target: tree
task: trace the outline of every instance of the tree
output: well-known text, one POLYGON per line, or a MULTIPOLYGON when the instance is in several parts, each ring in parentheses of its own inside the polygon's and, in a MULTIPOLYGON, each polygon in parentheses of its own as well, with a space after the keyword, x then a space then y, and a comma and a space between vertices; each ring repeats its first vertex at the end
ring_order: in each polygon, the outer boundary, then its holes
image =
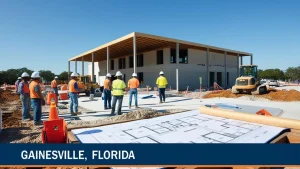
POLYGON ((4 79, 8 84, 14 84, 18 77, 19 77, 23 74, 22 73, 26 72, 30 75, 31 75, 33 71, 25 67, 18 69, 9 69, 5 71, 1 71, 0 78, 1 76, 0 82, 1 84, 4 83, 4 79))
POLYGON ((286 70, 285 75, 287 78, 293 81, 299 79, 300 79, 300 66, 296 67, 290 67, 286 70))
POLYGON ((53 73, 49 70, 40 70, 39 73, 41 77, 43 80, 43 81, 48 82, 52 81, 54 79, 55 75, 54 73, 53 73))
MULTIPOLYGON (((68 72, 66 71, 63 72, 58 75, 59 80, 65 81, 68 80, 68 72)), ((70 74, 72 73, 71 71, 70 74)))
POLYGON ((281 80, 285 80, 285 75, 283 71, 279 69, 268 69, 264 70, 258 70, 258 77, 262 79, 266 79, 281 80))

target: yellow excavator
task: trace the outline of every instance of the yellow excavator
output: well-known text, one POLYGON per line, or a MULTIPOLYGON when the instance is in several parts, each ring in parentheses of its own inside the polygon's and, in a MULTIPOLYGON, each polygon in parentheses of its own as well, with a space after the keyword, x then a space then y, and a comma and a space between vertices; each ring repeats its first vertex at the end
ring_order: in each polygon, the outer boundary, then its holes
POLYGON ((85 75, 87 76, 78 76, 78 80, 79 88, 83 89, 82 90, 80 93, 85 93, 87 97, 88 95, 89 97, 90 93, 94 93, 94 90, 98 88, 100 88, 100 86, 98 84, 91 81, 91 76, 89 75, 85 75))
POLYGON ((239 94, 244 93, 256 95, 263 94, 267 93, 269 88, 266 84, 261 84, 259 78, 258 80, 257 71, 257 65, 241 65, 240 68, 240 75, 236 80, 235 84, 232 88, 232 93, 235 94, 239 94))

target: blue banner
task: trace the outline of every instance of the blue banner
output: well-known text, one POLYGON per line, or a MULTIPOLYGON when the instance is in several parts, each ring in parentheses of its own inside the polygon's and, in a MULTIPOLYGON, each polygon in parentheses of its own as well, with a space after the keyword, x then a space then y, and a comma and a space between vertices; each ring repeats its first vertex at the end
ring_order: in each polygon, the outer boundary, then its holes
POLYGON ((282 166, 291 165, 300 165, 300 144, 0 144, 0 165, 74 165, 110 165, 114 166, 121 165, 154 165, 156 166, 199 165, 278 165, 282 166))

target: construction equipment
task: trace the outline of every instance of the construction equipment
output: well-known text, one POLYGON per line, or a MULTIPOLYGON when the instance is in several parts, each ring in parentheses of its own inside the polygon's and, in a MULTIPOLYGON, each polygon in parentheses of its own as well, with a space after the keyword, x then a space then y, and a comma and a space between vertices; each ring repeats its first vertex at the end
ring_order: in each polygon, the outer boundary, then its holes
POLYGON ((257 65, 241 65, 240 68, 240 76, 236 79, 236 83, 235 84, 232 88, 232 93, 236 94, 240 93, 246 93, 255 95, 259 94, 263 94, 267 93, 268 89, 268 86, 265 84, 261 84, 260 81, 257 76, 257 65))
POLYGON ((94 90, 98 88, 100 88, 100 86, 98 84, 91 81, 91 76, 89 75, 85 75, 87 76, 78 76, 78 80, 79 88, 83 89, 82 90, 80 93, 85 93, 87 97, 88 95, 89 97, 90 93, 94 93, 94 90))

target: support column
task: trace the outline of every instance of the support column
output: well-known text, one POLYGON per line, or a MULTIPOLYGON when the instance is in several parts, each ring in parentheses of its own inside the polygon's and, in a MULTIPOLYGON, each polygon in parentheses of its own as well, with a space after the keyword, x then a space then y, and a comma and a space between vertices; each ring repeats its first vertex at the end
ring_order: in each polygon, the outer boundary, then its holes
POLYGON ((206 55, 206 63, 207 67, 206 65, 207 77, 207 88, 211 87, 210 86, 210 82, 209 71, 209 48, 207 48, 206 55))
POLYGON ((70 81, 70 61, 68 61, 68 81, 70 81))
POLYGON ((94 82, 95 82, 94 79, 94 53, 92 53, 92 74, 91 81, 94 82))
POLYGON ((238 57, 240 60, 240 65, 243 65, 243 56, 239 56, 239 55, 238 53, 238 57))
POLYGON ((179 90, 179 76, 178 72, 179 66, 179 44, 177 41, 176 46, 176 68, 177 66, 176 73, 176 89, 178 93, 179 90))
POLYGON ((84 76, 84 57, 82 55, 82 76, 84 76))
POLYGON ((77 73, 77 60, 75 58, 75 73, 77 73))
POLYGON ((110 58, 109 51, 109 47, 107 47, 107 73, 109 73, 110 66, 109 65, 110 58))
POLYGON ((241 60, 241 66, 242 64, 242 56, 241 59, 239 53, 237 56, 237 76, 238 78, 240 74, 239 69, 240 65, 239 64, 239 57, 241 60))
POLYGON ((250 58, 250 64, 253 65, 253 55, 251 55, 250 58))
POLYGON ((226 89, 227 87, 227 53, 225 50, 224 57, 224 65, 225 63, 224 68, 225 74, 224 78, 225 76, 224 82, 225 80, 225 84, 224 85, 226 89))
POLYGON ((134 73, 136 73, 136 69, 137 63, 136 64, 137 60, 136 56, 137 58, 136 53, 136 35, 134 32, 133 41, 133 61, 134 73))

